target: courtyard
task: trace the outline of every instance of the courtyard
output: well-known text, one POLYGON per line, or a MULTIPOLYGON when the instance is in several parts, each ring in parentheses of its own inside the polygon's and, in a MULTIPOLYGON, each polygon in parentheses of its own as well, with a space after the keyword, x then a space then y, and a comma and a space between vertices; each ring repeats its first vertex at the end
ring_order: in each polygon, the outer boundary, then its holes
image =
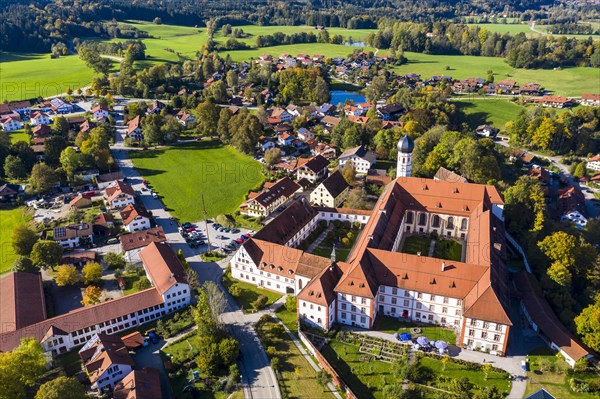
POLYGON ((409 254, 432 257, 442 259, 457 261, 463 261, 464 258, 463 253, 464 245, 452 239, 434 239, 428 236, 416 235, 408 235, 403 238, 403 242, 401 244, 401 252, 409 254))

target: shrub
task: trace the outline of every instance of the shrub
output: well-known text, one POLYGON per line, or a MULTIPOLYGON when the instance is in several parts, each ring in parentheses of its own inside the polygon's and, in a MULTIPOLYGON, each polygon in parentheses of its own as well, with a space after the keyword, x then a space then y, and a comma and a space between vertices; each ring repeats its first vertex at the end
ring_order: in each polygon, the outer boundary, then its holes
POLYGON ((347 237, 343 237, 345 238, 342 238, 341 243, 342 241, 343 246, 348 247, 349 247, 351 242, 350 241, 347 237))
POLYGON ((358 230, 361 228, 361 223, 357 221, 358 222, 354 222, 353 225, 353 229, 358 230))
POLYGON ((262 295, 259 295, 255 301, 254 300, 253 307, 257 310, 259 310, 265 307, 268 302, 268 297, 264 295, 260 294, 262 295))
POLYGON ((230 287, 229 291, 232 296, 237 297, 241 296, 242 295, 242 291, 239 286, 235 285, 234 285, 230 287))
POLYGON ((432 231, 430 234, 430 239, 435 240, 437 240, 439 237, 437 232, 436 231, 432 231))
POLYGON ((290 312, 296 312, 297 308, 297 302, 296 297, 292 296, 293 295, 289 295, 286 297, 285 308, 290 312))
POLYGON ((354 238, 354 233, 352 232, 348 232, 346 235, 347 238, 351 240, 354 238))
POLYGON ((134 283, 133 286, 135 289, 139 291, 147 289, 151 287, 151 283, 150 282, 146 276, 142 276, 139 280, 134 283))

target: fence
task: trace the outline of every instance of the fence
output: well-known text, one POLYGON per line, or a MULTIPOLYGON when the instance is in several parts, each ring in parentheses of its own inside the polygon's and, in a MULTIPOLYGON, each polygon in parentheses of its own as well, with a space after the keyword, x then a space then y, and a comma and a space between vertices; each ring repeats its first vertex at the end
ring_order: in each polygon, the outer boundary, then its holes
POLYGON ((312 343, 306 336, 303 332, 299 330, 298 334, 301 340, 305 345, 308 350, 317 360, 322 368, 332 376, 332 380, 334 384, 344 390, 347 399, 358 399, 358 398, 345 383, 336 371, 325 358, 314 346, 312 343))

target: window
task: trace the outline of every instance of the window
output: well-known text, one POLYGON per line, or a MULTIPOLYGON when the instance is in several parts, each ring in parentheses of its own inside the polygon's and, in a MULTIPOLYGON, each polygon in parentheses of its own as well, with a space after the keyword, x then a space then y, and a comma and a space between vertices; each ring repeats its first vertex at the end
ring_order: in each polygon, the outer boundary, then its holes
POLYGON ((462 300, 458 299, 457 301, 457 305, 460 306, 462 306, 462 300))
POLYGON ((499 334, 495 334, 493 340, 497 342, 501 341, 500 340, 500 336, 499 334))
POLYGON ((417 299, 422 299, 422 293, 418 293, 417 295, 417 299))
POLYGON ((432 302, 435 302, 436 300, 436 296, 435 295, 431 295, 430 297, 432 302))
POLYGON ((489 327, 489 322, 484 322, 483 324, 483 328, 488 329, 489 327))
POLYGON ((406 297, 410 297, 410 292, 407 290, 405 290, 404 295, 406 297))
POLYGON ((391 313, 394 314, 396 313, 396 308, 395 307, 391 307, 391 313))
POLYGON ((410 224, 414 223, 413 222, 414 217, 413 212, 407 212, 406 219, 406 223, 410 224))
POLYGON ((435 305, 431 304, 429 307, 429 310, 432 312, 436 311, 435 310, 435 305))
POLYGON ((364 324, 366 322, 366 318, 365 316, 361 316, 360 321, 360 322, 364 324))
POLYGON ((487 332, 483 331, 481 334, 481 338, 483 339, 487 339, 487 332))
POLYGON ((416 304, 416 308, 419 309, 423 308, 422 307, 422 305, 420 302, 416 304))
POLYGON ((442 313, 445 314, 447 314, 448 309, 447 307, 443 307, 442 309, 442 313))
POLYGON ((397 295, 397 288, 392 288, 392 293, 393 295, 397 295))
POLYGON ((416 318, 420 318, 421 317, 421 313, 420 312, 416 312, 415 315, 416 318))
POLYGON ((409 300, 404 300, 404 306, 407 307, 409 306, 409 300))
POLYGON ((351 321, 356 321, 356 315, 352 314, 351 315, 351 321))
POLYGON ((461 222, 461 230, 466 230, 468 225, 468 220, 467 218, 463 218, 461 222))
POLYGON ((341 318, 344 319, 346 319, 346 313, 344 312, 341 313, 341 318))
POLYGON ((467 344, 468 346, 472 346, 474 342, 474 340, 472 339, 468 339, 467 344))
POLYGON ((391 302, 393 304, 397 304, 397 299, 396 297, 392 297, 391 302))
POLYGON ((341 309, 344 310, 346 310, 346 303, 342 303, 341 305, 341 309))
POLYGON ((500 324, 496 324, 496 326, 495 330, 498 331, 502 331, 502 325, 500 324))
POLYGON ((475 334, 475 330, 471 329, 470 328, 469 333, 468 335, 470 336, 474 336, 475 334))
POLYGON ((380 295, 379 300, 381 302, 385 302, 385 297, 382 295, 380 295))
POLYGON ((446 324, 447 320, 445 317, 442 317, 441 319, 441 323, 444 324, 446 324))
POLYGON ((356 296, 352 296, 351 299, 352 302, 356 302, 356 296))
POLYGON ((367 300, 366 302, 366 298, 361 298, 361 304, 366 304, 367 300))
POLYGON ((495 351, 499 350, 498 349, 498 345, 494 344, 492 346, 492 350, 495 351))
POLYGON ((449 302, 449 299, 446 297, 443 298, 443 303, 446 304, 450 303, 449 302))
POLYGON ((380 290, 378 290, 382 293, 385 293, 385 287, 384 286, 380 286, 380 290))
POLYGON ((313 304, 310 304, 310 309, 312 310, 314 308, 313 304))
POLYGON ((366 312, 366 308, 362 307, 361 309, 361 313, 365 314, 366 312))
POLYGON ((436 228, 440 226, 440 217, 437 215, 435 215, 433 216, 432 227, 436 228))
POLYGON ((447 223, 447 228, 449 229, 453 229, 454 227, 454 219, 453 217, 449 217, 447 223))
POLYGON ((354 306, 351 306, 351 310, 352 312, 356 312, 357 309, 356 306, 352 305, 354 306))
POLYGON ((428 319, 429 321, 433 321, 433 315, 429 314, 431 315, 428 315, 428 319))
POLYGON ((457 316, 461 316, 461 310, 457 309, 456 311, 455 309, 455 315, 457 316))
POLYGON ((419 215, 419 219, 418 224, 422 226, 424 226, 426 223, 426 214, 424 213, 420 213, 419 215))

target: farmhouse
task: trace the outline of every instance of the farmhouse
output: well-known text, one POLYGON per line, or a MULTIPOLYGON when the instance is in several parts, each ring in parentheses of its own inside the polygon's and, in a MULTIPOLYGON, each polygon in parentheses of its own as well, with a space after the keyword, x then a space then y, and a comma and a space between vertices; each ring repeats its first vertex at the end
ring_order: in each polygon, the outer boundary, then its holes
POLYGON ((295 137, 290 134, 286 132, 284 132, 278 135, 278 144, 281 146, 288 146, 292 145, 292 144, 295 139, 295 137))
POLYGON ((58 243, 64 248, 74 248, 84 244, 93 242, 93 228, 91 223, 81 223, 79 224, 74 224, 63 227, 60 226, 53 229, 53 240, 58 243))
POLYGON ((144 368, 140 370, 133 370, 119 382, 115 386, 113 393, 113 399, 163 399, 161 388, 159 371, 154 368, 144 368))
POLYGON ((586 106, 600 106, 600 94, 582 94, 580 104, 586 106))
POLYGON ((101 393, 112 390, 116 383, 131 372, 134 362, 121 338, 117 335, 111 335, 104 333, 100 333, 94 335, 79 351, 79 355, 92 385, 91 387, 101 393))
POLYGON ((314 156, 305 163, 297 168, 296 171, 297 175, 296 176, 297 180, 304 178, 313 183, 325 177, 329 171, 328 169, 329 161, 321 155, 314 156))
POLYGON ((110 186, 105 189, 105 194, 104 196, 107 206, 112 209, 118 209, 135 203, 135 192, 129 183, 119 180, 110 186))
POLYGON ((161 112, 166 106, 163 102, 156 100, 152 102, 152 104, 148 107, 147 112, 147 114, 157 114, 161 112))
POLYGON ((495 137, 499 131, 499 129, 493 127, 488 125, 481 125, 476 128, 476 133, 478 136, 485 137, 495 137))
POLYGON ((128 137, 135 140, 141 141, 143 138, 141 123, 140 117, 139 115, 127 122, 128 129, 127 130, 127 137, 128 137))
POLYGON ((310 202, 316 206, 336 208, 340 206, 346 199, 348 195, 350 187, 339 170, 333 173, 319 185, 317 187, 310 195, 310 202))
POLYGON ((92 205, 92 201, 90 196, 82 193, 80 193, 72 199, 69 203, 70 208, 80 209, 88 207, 92 205))
POLYGON ((544 107, 559 108, 563 108, 575 105, 575 103, 573 100, 566 97, 558 96, 542 96, 542 97, 534 99, 534 102, 540 104, 544 107))
POLYGON ((51 123, 51 121, 49 117, 46 113, 38 111, 33 113, 30 117, 30 122, 32 126, 38 126, 36 125, 46 124, 46 125, 51 123))
POLYGON ((34 127, 32 131, 34 138, 45 138, 51 135, 52 130, 51 129, 47 124, 39 124, 34 127))
POLYGON ((327 159, 331 159, 331 158, 335 157, 336 153, 335 146, 332 144, 328 144, 320 142, 315 144, 315 145, 311 147, 311 154, 314 155, 321 155, 327 159))
POLYGON ((0 310, 0 334, 21 329, 46 319, 45 297, 44 297, 42 280, 40 273, 11 272, 0 276, 0 310), (38 304, 41 306, 34 306, 38 304))
POLYGON ((127 234, 120 235, 119 238, 122 250, 127 260, 131 263, 136 263, 140 261, 140 255, 141 250, 152 243, 163 243, 167 241, 167 238, 161 226, 152 228, 127 234))
POLYGON ((29 101, 17 101, 15 102, 10 102, 8 105, 11 111, 26 115, 30 112, 31 108, 31 102, 29 101))
POLYGON ((79 127, 79 131, 84 133, 89 132, 94 128, 96 127, 96 124, 95 123, 88 120, 84 120, 79 127))
POLYGON ((129 204, 119 212, 122 219, 124 227, 129 233, 136 231, 147 229, 151 227, 150 221, 152 217, 150 213, 141 205, 129 204))
POLYGON ((374 151, 368 150, 363 146, 361 146, 349 149, 343 152, 340 156, 338 160, 340 169, 343 168, 346 162, 351 162, 355 169, 357 173, 366 174, 371 167, 375 165, 376 161, 376 156, 374 151))
POLYGON ((50 101, 51 108, 55 113, 60 114, 62 114, 69 113, 73 111, 73 106, 70 102, 63 100, 59 98, 55 98, 51 100, 50 101))
POLYGON ((7 117, 3 117, 0 121, 0 125, 1 125, 3 130, 7 132, 13 131, 16 130, 21 129, 23 126, 22 122, 17 117, 13 116, 5 116, 7 117))
POLYGON ((195 116, 182 110, 177 113, 176 116, 177 119, 181 125, 187 128, 189 124, 195 122, 196 120, 195 116))
POLYGON ((97 121, 103 118, 108 118, 109 114, 109 108, 104 105, 100 104, 96 106, 91 110, 91 111, 93 115, 93 118, 97 121))
MULTIPOLYGON (((21 338, 31 337, 42 343, 44 350, 54 355, 63 353, 75 347, 86 343, 97 333, 115 334, 159 318, 167 314, 189 305, 190 301, 190 289, 185 277, 185 271, 174 251, 166 244, 153 243, 141 251, 143 267, 153 287, 133 294, 77 309, 49 319, 42 320, 21 328, 6 329, 4 324, 0 340, 0 351, 9 351, 18 346, 21 338)), ((32 283, 26 307, 17 306, 12 311, 23 317, 30 312, 40 312, 45 308, 43 290, 41 283, 35 288, 32 283)), ((8 305, 3 305, 3 313, 8 310, 8 305)))
POLYGON ((16 199, 21 191, 21 189, 19 185, 17 185, 9 183, 6 183, 0 186, 0 202, 4 202, 3 203, 16 200, 16 199))
POLYGON ((297 133, 298 139, 304 142, 306 142, 312 139, 314 139, 315 135, 313 132, 303 127, 299 129, 298 129, 297 133))
POLYGON ((296 194, 302 190, 301 186, 294 182, 288 177, 284 177, 273 184, 269 186, 265 185, 265 189, 259 193, 251 193, 248 200, 240 206, 242 214, 245 214, 256 217, 267 217, 280 206, 282 205, 296 194))
POLYGON ((600 171, 600 154, 593 156, 588 159, 586 164, 586 168, 590 170, 596 171, 600 171))

